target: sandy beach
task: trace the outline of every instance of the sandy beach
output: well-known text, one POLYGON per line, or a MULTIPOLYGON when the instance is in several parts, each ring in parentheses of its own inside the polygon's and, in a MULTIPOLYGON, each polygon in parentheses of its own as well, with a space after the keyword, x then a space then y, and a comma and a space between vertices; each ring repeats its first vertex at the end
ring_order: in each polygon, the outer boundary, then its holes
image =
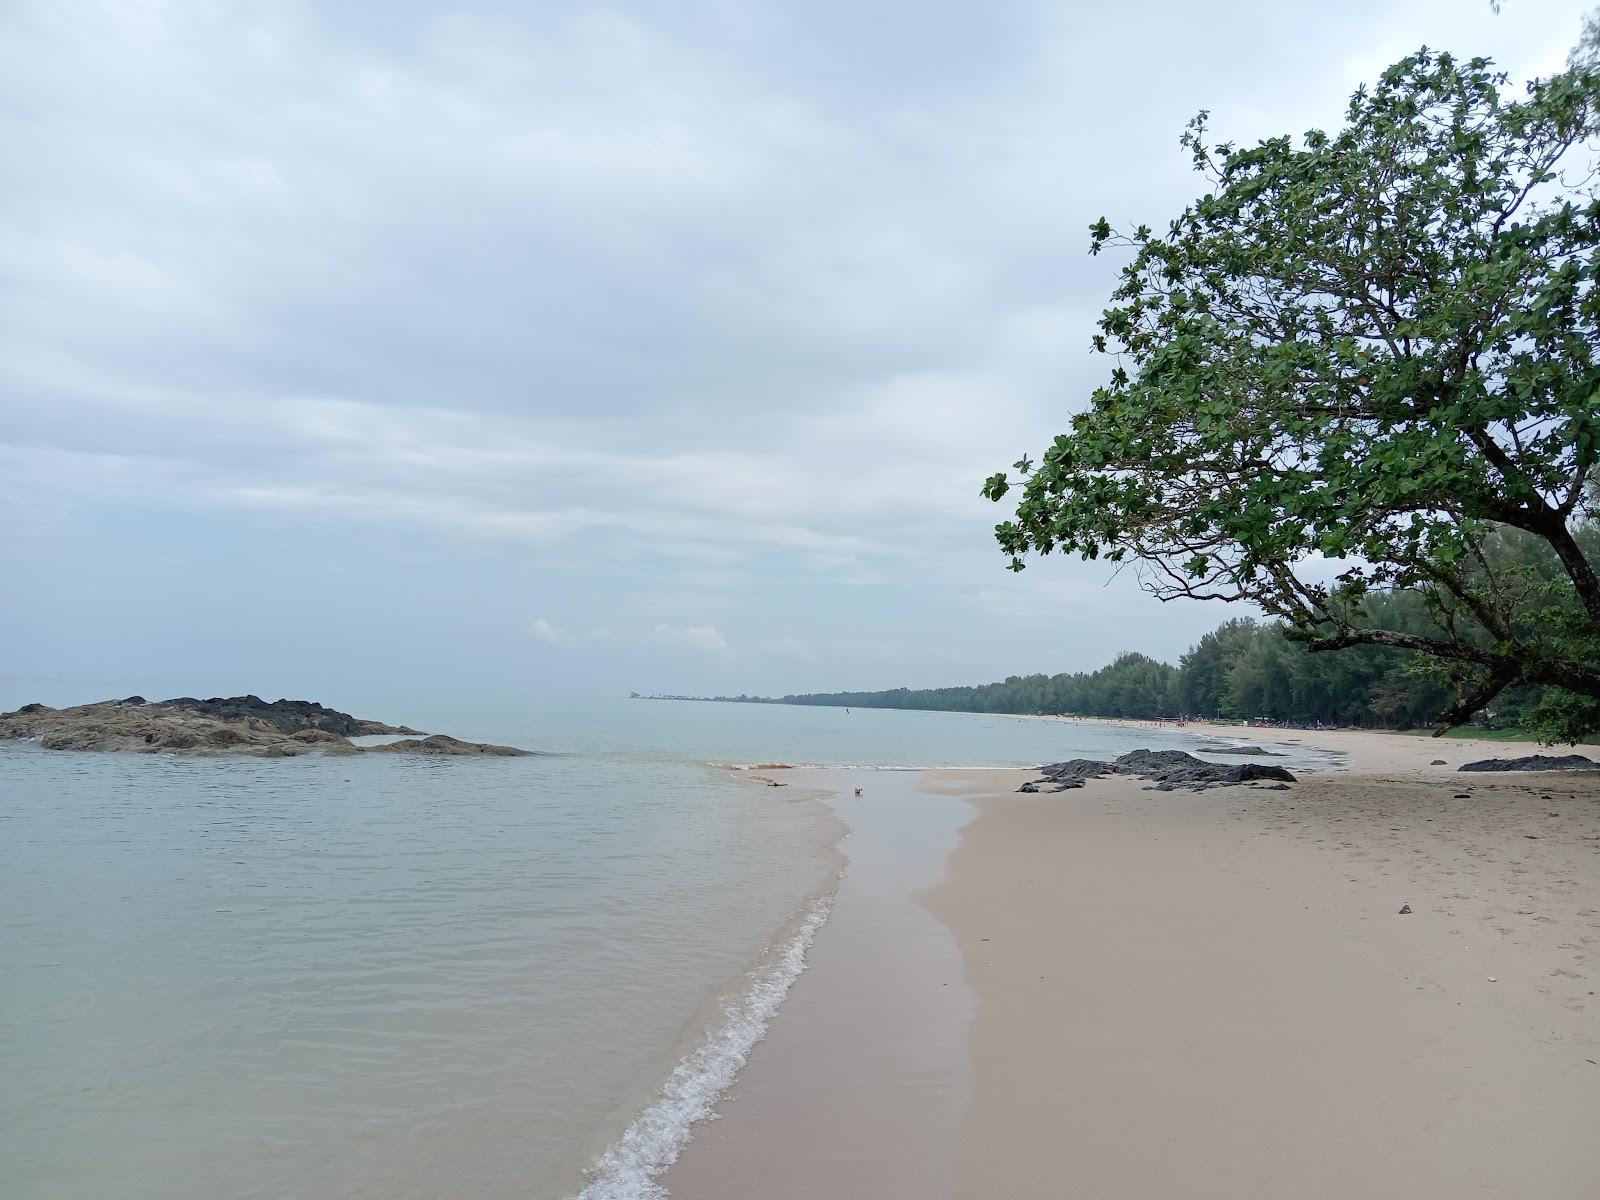
MULTIPOLYGON (((1051 716, 1020 716, 1016 719, 1076 723, 1082 721, 1128 728, 1178 732, 1215 740, 1219 744, 1250 744, 1273 750, 1318 749, 1336 756, 1344 769, 1364 773, 1397 771, 1454 774, 1461 764, 1488 758, 1514 758, 1528 755, 1567 753, 1566 747, 1553 750, 1530 743, 1471 737, 1434 738, 1425 734, 1349 729, 1315 730, 1250 726, 1199 721, 1175 722, 1078 718, 1051 716)), ((1600 748, 1588 747, 1589 756, 1600 762, 1600 748)))
POLYGON ((1136 779, 1100 779, 1067 794, 1016 794, 1026 771, 879 773, 866 780, 817 777, 854 831, 842 846, 852 861, 807 970, 722 1104, 661 1181, 675 1197, 1086 1195, 1142 1197, 1591 1197, 1600 1193, 1600 997, 1600 774, 1458 775, 1461 761, 1531 752, 1534 747, 1386 735, 1218 727, 1216 734, 1268 747, 1287 741, 1339 752, 1346 769, 1305 775, 1292 788, 1157 792, 1136 779))

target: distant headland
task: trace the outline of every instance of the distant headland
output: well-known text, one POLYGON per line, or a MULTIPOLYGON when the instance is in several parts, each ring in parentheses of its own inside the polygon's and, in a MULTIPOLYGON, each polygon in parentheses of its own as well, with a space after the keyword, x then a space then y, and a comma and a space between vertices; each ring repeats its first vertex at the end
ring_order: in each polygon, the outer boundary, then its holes
POLYGON ((405 753, 442 756, 525 756, 534 752, 507 746, 467 742, 441 734, 426 735, 418 730, 355 717, 311 701, 281 699, 268 702, 255 695, 202 699, 183 697, 153 702, 137 696, 58 709, 36 703, 0 715, 0 740, 26 740, 48 749, 201 756, 291 757, 309 754, 350 755, 369 753, 405 753), (396 741, 361 747, 349 739, 375 735, 400 735, 396 741))

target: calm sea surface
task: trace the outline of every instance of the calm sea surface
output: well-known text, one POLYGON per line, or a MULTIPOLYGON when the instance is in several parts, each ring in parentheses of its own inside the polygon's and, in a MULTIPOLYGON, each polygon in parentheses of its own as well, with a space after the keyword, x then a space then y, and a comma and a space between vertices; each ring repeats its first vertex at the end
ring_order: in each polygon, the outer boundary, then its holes
MULTIPOLYGON (((10 1200, 503 1197, 650 1196, 652 1174, 728 1080, 799 970, 842 864, 839 823, 824 804, 738 779, 717 764, 772 762, 864 766, 1008 765, 1194 743, 1182 734, 950 714, 618 700, 529 710, 516 720, 427 712, 448 733, 555 752, 528 759, 202 759, 62 753, 0 743, 0 1195, 10 1200)), ((415 711, 370 714, 417 724, 415 711)))

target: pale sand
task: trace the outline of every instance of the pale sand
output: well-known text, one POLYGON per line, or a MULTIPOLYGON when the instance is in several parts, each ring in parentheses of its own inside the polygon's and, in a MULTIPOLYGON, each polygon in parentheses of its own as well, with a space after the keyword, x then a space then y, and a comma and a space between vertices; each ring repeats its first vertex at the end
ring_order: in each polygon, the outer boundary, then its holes
POLYGON ((1347 770, 1363 772, 1417 771, 1426 774, 1454 774, 1459 766, 1470 761, 1492 758, 1508 759, 1543 754, 1583 753, 1600 762, 1600 747, 1543 747, 1533 742, 1497 740, 1469 737, 1435 738, 1424 734, 1377 730, 1307 730, 1251 727, 1198 721, 1183 722, 1076 718, 1052 716, 1028 716, 1019 719, 1111 725, 1183 734, 1222 742, 1252 744, 1268 749, 1316 748, 1340 755, 1347 770))
POLYGON ((1016 795, 1020 771, 868 775, 865 798, 835 801, 857 833, 842 845, 852 864, 805 972, 721 1109, 723 1119, 702 1128, 664 1181, 673 1197, 940 1196, 1229 1197, 1600 1197, 1600 775, 1488 776, 1453 773, 1467 758, 1523 754, 1518 745, 1222 727, 1217 733, 1266 745, 1288 739, 1347 752, 1353 768, 1395 763, 1411 773, 1321 774, 1282 792, 1245 788, 1160 794, 1131 779, 1106 779, 1066 794, 1016 795))
POLYGON ((1321 775, 1282 793, 1245 789, 1158 794, 1131 780, 1105 780, 1065 795, 1013 795, 1011 774, 945 778, 983 798, 930 904, 955 931, 981 1004, 974 1031, 975 1087, 950 1196, 1061 1195, 1140 1197, 1597 1197, 1600 1185, 1600 1006, 1593 994, 1600 941, 1600 777, 1418 778, 1321 775))

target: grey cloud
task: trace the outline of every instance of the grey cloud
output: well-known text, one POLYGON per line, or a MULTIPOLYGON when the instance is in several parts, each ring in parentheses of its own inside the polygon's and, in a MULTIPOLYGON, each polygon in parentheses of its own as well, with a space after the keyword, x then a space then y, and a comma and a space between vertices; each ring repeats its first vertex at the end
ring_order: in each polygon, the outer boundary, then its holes
POLYGON ((169 584, 202 595, 313 568, 331 607, 393 606, 399 629, 455 620, 461 589, 439 577, 473 572, 477 624, 590 663, 586 677, 618 684, 657 629, 713 630, 727 648, 663 686, 871 686, 870 672, 986 674, 1095 665, 1112 643, 1172 653, 1225 613, 1143 606, 1129 577, 1106 586, 1106 568, 1049 561, 1012 581, 989 542, 998 511, 975 495, 983 477, 1056 433, 1104 372, 1086 344, 1117 264, 1084 255, 1084 226, 1099 215, 1161 221, 1193 194, 1175 132, 1202 105, 1228 135, 1246 137, 1334 121, 1351 86, 1422 40, 1501 54, 1516 72, 1558 65, 1583 5, 1518 3, 1501 18, 1441 0, 1323 7, 998 4, 356 4, 39 0, 0 15, 0 495, 32 516, 0 537, 15 588, 7 614, 38 627, 21 652, 43 664, 64 653, 63 596, 181 538, 193 540, 169 584), (842 650, 839 622, 859 625, 865 656, 842 650), (526 635, 535 618, 571 641, 526 635))

